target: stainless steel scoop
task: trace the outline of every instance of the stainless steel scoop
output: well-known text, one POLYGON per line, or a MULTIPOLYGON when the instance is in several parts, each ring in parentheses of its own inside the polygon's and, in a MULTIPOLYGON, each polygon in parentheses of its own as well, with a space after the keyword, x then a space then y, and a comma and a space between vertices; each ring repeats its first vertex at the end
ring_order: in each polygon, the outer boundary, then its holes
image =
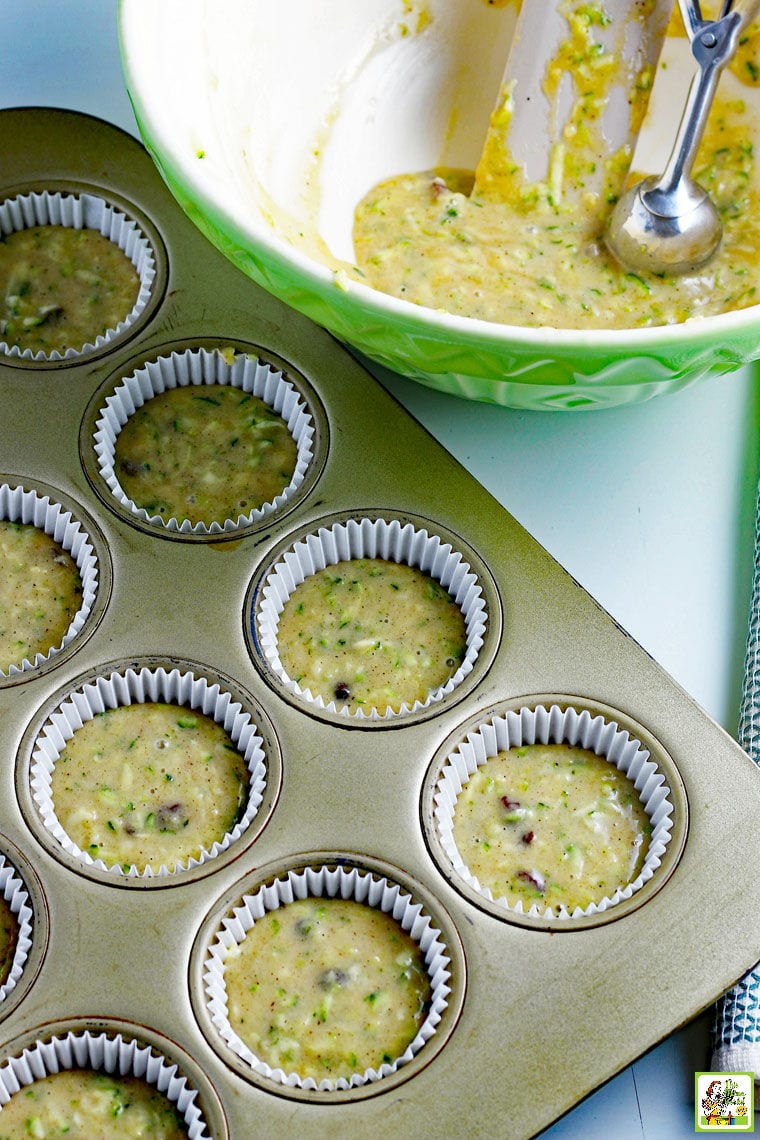
POLYGON ((678 0, 699 69, 692 82, 672 152, 662 175, 645 178, 622 195, 611 214, 605 236, 607 247, 624 268, 633 272, 683 274, 695 270, 708 261, 718 249, 722 236, 722 224, 716 208, 705 190, 691 178, 690 173, 701 141, 720 75, 735 53, 741 31, 760 9, 760 0, 724 0, 721 16, 715 21, 702 20, 699 0, 678 0))

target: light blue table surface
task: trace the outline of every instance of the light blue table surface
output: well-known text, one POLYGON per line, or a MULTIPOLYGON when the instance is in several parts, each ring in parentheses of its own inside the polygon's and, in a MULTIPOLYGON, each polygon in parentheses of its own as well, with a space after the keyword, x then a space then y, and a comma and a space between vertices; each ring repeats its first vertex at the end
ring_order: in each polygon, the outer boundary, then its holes
MULTIPOLYGON (((432 433, 729 732, 736 734, 753 548, 754 497, 758 474, 759 385, 749 369, 631 408, 589 413, 527 413, 460 401, 373 366, 371 370, 432 433)), ((121 73, 117 42, 115 0, 0 0, 0 106, 58 106, 90 113, 137 133, 121 73)), ((709 1065, 709 1014, 703 1014, 646 1054, 545 1132, 543 1137, 573 1140, 675 1140, 693 1135, 693 1074, 709 1065)))

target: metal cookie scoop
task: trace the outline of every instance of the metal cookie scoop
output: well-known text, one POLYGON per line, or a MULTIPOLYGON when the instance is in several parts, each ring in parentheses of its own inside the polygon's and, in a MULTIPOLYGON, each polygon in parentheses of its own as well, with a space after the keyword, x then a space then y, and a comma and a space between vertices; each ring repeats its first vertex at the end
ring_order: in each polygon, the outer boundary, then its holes
POLYGON ((692 82, 672 153, 662 175, 648 177, 628 190, 620 199, 611 214, 605 236, 608 249, 627 270, 634 272, 681 274, 694 270, 709 260, 718 248, 722 235, 722 224, 715 207, 705 190, 689 176, 698 150, 721 72, 735 54, 740 32, 752 19, 760 7, 760 0, 724 0, 721 16, 715 21, 703 21, 698 0, 678 0, 699 69, 692 82))

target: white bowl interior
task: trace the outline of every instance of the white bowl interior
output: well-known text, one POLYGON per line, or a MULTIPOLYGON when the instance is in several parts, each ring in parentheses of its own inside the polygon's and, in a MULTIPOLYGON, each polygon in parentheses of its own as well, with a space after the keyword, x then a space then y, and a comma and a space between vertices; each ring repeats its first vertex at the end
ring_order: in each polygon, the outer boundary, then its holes
MULTIPOLYGON (((353 260, 352 215, 358 200, 383 177, 438 165, 475 168, 498 91, 516 18, 516 5, 492 6, 481 0, 426 0, 425 4, 390 0, 331 0, 329 11, 306 0, 292 0, 285 11, 280 0, 225 0, 223 19, 214 0, 164 0, 155 6, 123 0, 122 35, 138 98, 148 99, 152 123, 201 184, 214 187, 213 197, 249 229, 264 228, 317 256, 320 238, 335 258, 353 260), (168 57, 164 49, 169 38, 174 48, 168 57)), ((649 126, 643 133, 635 165, 640 170, 658 170, 666 159, 693 64, 686 39, 669 39, 656 80, 649 126)), ((760 100, 758 92, 725 75, 723 82, 749 100, 760 100)))
POLYGON ((139 5, 140 11, 123 2, 122 34, 135 89, 149 101, 152 124, 187 164, 202 151, 192 175, 219 195, 218 174, 224 169, 223 207, 250 227, 262 226, 314 252, 317 231, 336 258, 353 259, 351 228, 354 205, 376 182, 389 175, 439 164, 472 167, 477 160, 499 85, 516 15, 512 5, 494 9, 480 0, 429 0, 423 5, 390 0, 331 0, 329 11, 306 0, 293 0, 285 11, 280 0, 226 0, 223 20, 213 0, 163 0, 160 5, 139 5), (169 35, 175 47, 168 59, 163 49, 169 35))
MULTIPOLYGON (((397 174, 445 166, 475 168, 500 86, 516 20, 518 0, 332 0, 328 6, 297 0, 226 0, 222 7, 210 0, 120 0, 120 35, 126 76, 139 124, 165 178, 190 217, 249 277, 378 363, 458 396, 535 410, 607 407, 637 402, 743 365, 757 357, 760 305, 676 324, 620 329, 515 326, 459 316, 379 292, 345 271, 353 262, 353 215, 360 198, 380 180, 397 174)), ((639 175, 661 170, 671 146, 695 64, 686 38, 668 37, 633 165, 639 175)), ((751 115, 750 140, 760 139, 760 91, 724 72, 720 96, 743 99, 751 115)))

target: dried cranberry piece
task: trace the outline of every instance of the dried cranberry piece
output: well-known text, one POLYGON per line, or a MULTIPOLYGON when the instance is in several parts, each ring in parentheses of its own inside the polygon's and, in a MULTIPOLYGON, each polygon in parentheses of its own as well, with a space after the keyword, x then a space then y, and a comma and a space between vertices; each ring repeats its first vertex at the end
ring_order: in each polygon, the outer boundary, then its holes
POLYGON ((156 823, 160 831, 167 831, 174 832, 182 826, 184 826, 187 816, 185 805, 179 801, 174 803, 165 804, 158 808, 156 812, 156 823))
POLYGON ((501 802, 503 806, 507 811, 511 811, 521 806, 520 801, 512 798, 508 795, 501 796, 501 802))
POLYGON ((531 884, 540 893, 544 893, 546 886, 546 882, 543 876, 537 871, 532 872, 525 870, 520 870, 517 877, 521 880, 531 884))
POLYGON ((349 685, 344 682, 338 682, 334 687, 334 694, 337 700, 348 700, 351 695, 351 691, 349 685))
POLYGON ((535 835, 532 830, 525 833, 521 836, 521 839, 524 844, 529 845, 534 841, 535 835))

